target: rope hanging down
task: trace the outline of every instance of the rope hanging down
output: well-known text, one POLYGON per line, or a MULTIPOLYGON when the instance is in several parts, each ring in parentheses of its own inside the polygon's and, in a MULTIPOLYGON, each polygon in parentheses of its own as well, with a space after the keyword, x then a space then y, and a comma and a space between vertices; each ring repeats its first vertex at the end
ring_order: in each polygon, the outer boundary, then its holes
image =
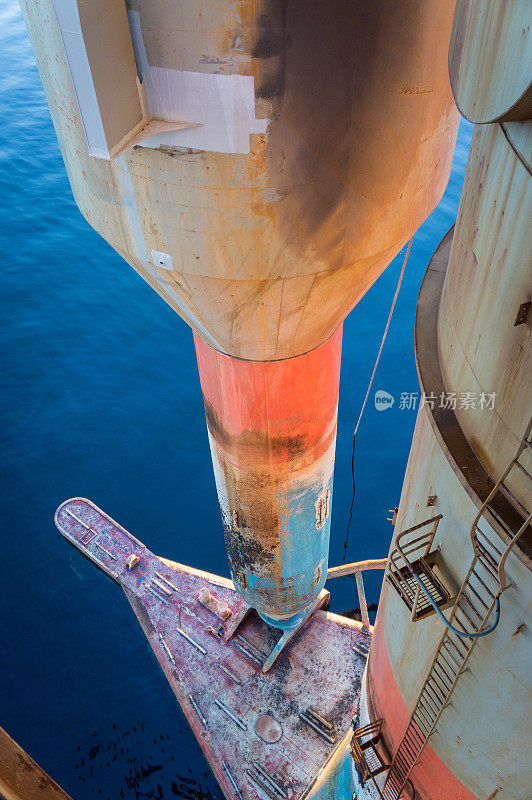
POLYGON ((352 520, 353 508, 355 499, 356 489, 354 466, 355 447, 356 437, 369 396, 373 382, 380 359, 389 328, 400 289, 413 240, 413 235, 408 243, 397 285, 377 356, 359 416, 354 429, 353 436, 351 460, 352 488, 352 495, 349 513, 349 517, 344 545, 344 552, 343 563, 346 561, 350 527, 352 520))

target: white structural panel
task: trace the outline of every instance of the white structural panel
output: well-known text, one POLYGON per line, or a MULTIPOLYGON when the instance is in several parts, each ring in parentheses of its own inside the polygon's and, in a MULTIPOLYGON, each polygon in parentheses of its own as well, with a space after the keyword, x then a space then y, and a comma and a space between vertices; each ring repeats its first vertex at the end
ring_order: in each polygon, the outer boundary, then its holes
POLYGON ((137 67, 145 88, 151 116, 163 120, 178 120, 194 123, 197 127, 162 133, 150 137, 143 142, 143 146, 156 147, 162 144, 183 146, 207 151, 248 154, 250 150, 250 134, 266 132, 268 119, 256 119, 254 77, 242 75, 226 75, 177 70, 149 65, 142 34, 140 16, 137 11, 129 11, 128 15, 137 67))
POLYGON ((81 116, 90 154, 99 158, 109 158, 109 150, 86 49, 76 0, 52 0, 60 28, 62 37, 81 116))

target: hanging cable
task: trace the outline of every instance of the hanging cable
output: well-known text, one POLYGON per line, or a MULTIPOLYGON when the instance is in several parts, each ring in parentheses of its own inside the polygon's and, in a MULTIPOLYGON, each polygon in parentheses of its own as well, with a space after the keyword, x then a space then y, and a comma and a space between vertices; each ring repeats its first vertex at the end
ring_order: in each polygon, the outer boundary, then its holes
POLYGON ((349 518, 346 531, 346 538, 344 544, 344 549, 343 564, 346 561, 350 529, 356 492, 356 486, 354 464, 356 437, 368 399, 387 335, 402 282, 411 247, 413 240, 413 235, 409 241, 407 247, 397 285, 384 331, 374 366, 359 416, 354 429, 353 436, 351 460, 352 490, 352 495, 349 513, 349 518))

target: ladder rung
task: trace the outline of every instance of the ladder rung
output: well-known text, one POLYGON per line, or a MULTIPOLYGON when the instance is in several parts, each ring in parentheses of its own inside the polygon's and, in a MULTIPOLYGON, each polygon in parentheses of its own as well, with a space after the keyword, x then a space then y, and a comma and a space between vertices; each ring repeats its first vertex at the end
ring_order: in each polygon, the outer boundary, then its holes
POLYGON ((450 667, 441 650, 440 650, 437 655, 435 663, 438 667, 443 673, 446 678, 453 683, 455 675, 450 667), (446 667, 450 669, 451 673, 450 675, 446 668, 446 667))
POLYGON ((415 723, 411 721, 409 724, 409 731, 412 735, 412 737, 414 737, 421 741, 423 740, 423 736, 422 732, 418 729, 415 723))
POLYGON ((390 792, 389 788, 385 795, 385 800, 397 800, 398 796, 398 791, 402 783, 403 778, 402 776, 398 776, 393 772, 389 777, 387 783, 392 788, 390 792))
POLYGON ((453 684, 455 676, 451 677, 447 672, 443 666, 441 662, 443 660, 443 656, 440 660, 440 654, 438 657, 439 660, 436 661, 433 668, 436 673, 436 668, 441 672, 440 677, 445 686, 446 690, 453 684))
MULTIPOLYGON (((501 493, 510 503, 517 510, 525 516, 528 516, 528 511, 515 496, 512 492, 507 485, 501 482, 499 489, 501 493)), ((519 464, 523 471, 528 475, 527 470, 523 466, 519 464)), ((517 461, 514 461, 514 465, 518 463, 517 461)))
POLYGON ((437 715, 431 708, 431 707, 425 704, 425 698, 421 699, 421 697, 418 701, 418 706, 422 709, 425 716, 431 727, 433 726, 436 719, 437 715))
POLYGON ((440 672, 436 669, 436 665, 434 664, 431 671, 431 680, 442 689, 445 695, 448 693, 450 686, 452 686, 453 681, 447 682, 440 672))
POLYGON ((485 561, 489 562, 493 567, 498 568, 498 562, 492 555, 484 544, 477 539, 477 546, 479 550, 479 557, 485 561))
POLYGON ((498 580, 498 566, 494 560, 489 558, 485 552, 479 556, 479 560, 482 565, 486 571, 493 579, 498 580))
POLYGON ((530 480, 532 480, 532 476, 524 466, 516 459, 514 463, 530 480))
POLYGON ((460 668, 465 655, 457 646, 452 640, 450 636, 446 636, 445 640, 441 646, 450 655, 453 660, 460 668), (458 656, 458 659, 456 655, 452 654, 457 652, 458 656), (449 648, 452 647, 452 650, 449 648))
POLYGON ((433 684, 431 684, 431 680, 429 677, 425 685, 427 692, 430 692, 430 696, 434 703, 434 709, 438 714, 445 700, 447 696, 443 693, 438 693, 433 684))
POLYGON ((496 552, 498 556, 502 556, 502 551, 499 550, 484 531, 477 525, 476 527, 477 533, 481 535, 484 541, 488 544, 490 548, 496 552))
POLYGON ((415 762, 415 758, 407 762, 399 760, 395 762, 394 767, 394 774, 399 783, 407 777, 410 773, 415 762))
POLYGON ((482 585, 490 597, 495 597, 495 593, 498 589, 499 583, 499 573, 494 577, 492 573, 488 571, 480 559, 479 559, 475 568, 475 571, 471 573, 482 585), (495 592, 491 590, 488 585, 485 581, 492 581, 495 585, 495 592), (483 579, 477 571, 477 569, 485 571, 483 579))
POLYGON ((441 650, 442 654, 444 651, 453 661, 447 662, 451 671, 452 675, 456 678, 456 676, 460 670, 463 663, 464 658, 457 659, 457 657, 453 654, 451 650, 445 648, 445 651, 441 650))
POLYGON ((489 508, 489 509, 491 513, 502 527, 506 530, 507 533, 511 534, 511 529, 503 519, 492 506, 490 503, 489 508))
MULTIPOLYGON (((483 599, 474 587, 470 581, 468 587, 475 596, 481 605, 488 611, 489 606, 483 599)), ((470 573, 475 576, 482 584, 484 586, 490 597, 490 599, 493 599, 495 595, 492 593, 475 572, 470 573)))
POLYGON ((402 780, 403 780, 405 773, 402 769, 399 769, 398 765, 394 764, 392 768, 389 773, 388 782, 393 785, 394 783, 398 786, 400 786, 402 780))
POLYGON ((438 710, 433 708, 431 704, 427 702, 425 695, 421 695, 418 701, 420 705, 424 710, 427 716, 430 721, 431 725, 433 724, 437 716, 438 710))
POLYGON ((435 721, 440 711, 441 707, 441 703, 435 704, 433 697, 426 689, 426 683, 423 692, 423 698, 418 701, 423 702, 428 711, 435 721))
POLYGON ((459 658, 463 660, 467 654, 469 650, 467 643, 461 638, 454 634, 450 633, 447 636, 447 640, 453 647, 458 654, 459 658), (462 652, 462 648, 464 648, 462 652))
POLYGON ((424 737, 416 729, 415 735, 415 739, 412 730, 412 723, 410 723, 409 728, 405 737, 404 736, 403 744, 406 748, 416 753, 419 748, 423 743, 424 737))
POLYGON ((422 733, 424 738, 426 739, 430 730, 432 726, 432 722, 429 722, 426 718, 419 703, 418 703, 413 713, 412 718, 422 733))
POLYGON ((396 777, 398 776, 402 779, 409 773, 412 768, 412 764, 415 762, 415 758, 411 761, 396 761, 394 764, 394 774, 396 777))
MULTIPOLYGON (((455 625, 458 623, 462 624, 461 621, 457 615, 458 613, 462 613, 464 617, 470 625, 465 625, 464 630, 466 634, 476 633, 479 629, 479 625, 474 622, 469 615, 461 605, 457 610, 453 622, 455 625)), ((481 616, 480 618, 481 622, 482 620, 481 616)))
POLYGON ((400 765, 394 762, 391 766, 388 777, 387 782, 393 783, 401 780, 404 773, 404 767, 401 769, 400 765))
POLYGON ((467 628, 464 625, 456 616, 457 612, 461 610, 462 610, 460 606, 456 606, 455 609, 454 615, 452 619, 452 624, 456 627, 460 627, 464 633, 468 634, 469 632, 467 628))
POLYGON ((408 744, 405 739, 402 743, 402 749, 404 754, 405 764, 408 764, 409 760, 413 763, 418 755, 419 750, 408 744))
POLYGON ((449 669, 450 675, 447 673, 449 678, 455 679, 460 666, 456 670, 457 663, 448 649, 444 649, 444 646, 442 645, 439 650, 438 657, 442 659, 445 663, 449 669), (445 656, 445 653, 453 659, 453 663, 450 663, 445 656))
MULTIPOLYGON (((483 615, 479 612, 473 603, 469 598, 465 592, 464 592, 461 599, 465 600, 474 613, 477 615, 480 620, 484 619, 483 615)), ((470 588, 468 585, 468 589, 470 588)))
POLYGON ((435 679, 435 674, 432 668, 426 680, 426 686, 431 688, 433 694, 436 699, 441 698, 444 700, 446 696, 446 692, 435 679))
POLYGON ((398 751, 391 770, 392 775, 396 780, 398 775, 400 779, 405 775, 407 775, 411 765, 403 760, 404 758, 400 752, 398 751))
POLYGON ((410 767, 413 762, 411 760, 407 750, 405 750, 404 742, 401 742, 398 748, 393 761, 393 767, 395 771, 402 770, 406 770, 410 767))

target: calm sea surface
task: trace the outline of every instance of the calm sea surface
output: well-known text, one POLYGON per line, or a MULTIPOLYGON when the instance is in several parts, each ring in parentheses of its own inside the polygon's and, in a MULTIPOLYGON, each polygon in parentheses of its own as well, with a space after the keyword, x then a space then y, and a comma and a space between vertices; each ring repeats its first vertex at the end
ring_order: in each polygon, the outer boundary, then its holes
MULTIPOLYGON (((74 203, 18 5, 11 0, 0 0, 0 182, 2 265, 0 275, 0 508, 2 584, 0 606, 0 723, 77 800, 96 798, 221 798, 221 794, 121 590, 66 545, 53 526, 53 512, 61 500, 77 494, 91 498, 157 553, 219 574, 228 574, 190 329, 83 220, 74 203)), ((413 327, 417 290, 432 252, 455 218, 472 128, 462 123, 450 183, 442 202, 417 234, 374 387, 396 395, 393 409, 378 413, 371 396, 357 441, 357 498, 347 559, 386 556, 391 532, 386 511, 398 503, 416 412, 399 409, 399 393, 417 391, 413 349, 413 327)), ((341 563, 351 488, 350 467, 351 434, 366 388, 401 265, 398 257, 345 323, 330 564, 341 563)), ((357 605, 351 579, 332 583, 332 610, 345 611, 357 605)), ((380 573, 367 574, 368 601, 378 601, 380 573)))

